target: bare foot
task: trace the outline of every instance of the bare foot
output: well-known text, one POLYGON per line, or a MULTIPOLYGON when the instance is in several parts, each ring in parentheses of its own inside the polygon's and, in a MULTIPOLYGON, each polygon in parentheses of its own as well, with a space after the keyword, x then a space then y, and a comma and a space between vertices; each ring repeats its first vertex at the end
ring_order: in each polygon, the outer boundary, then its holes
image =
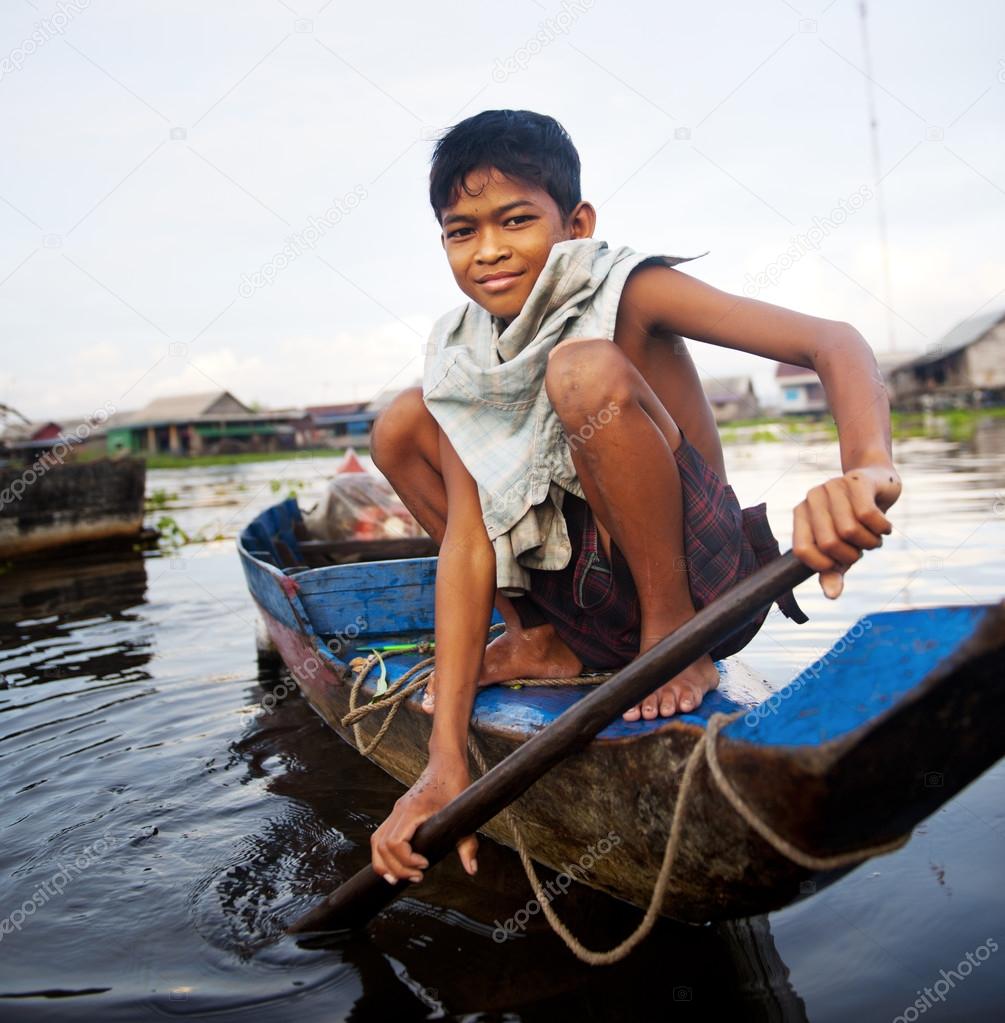
MULTIPOLYGON (((518 678, 557 678, 574 677, 582 672, 582 663, 557 634, 551 624, 543 624, 526 630, 510 627, 486 647, 478 687, 518 678)), ((430 676, 423 695, 422 709, 431 714, 434 708, 434 672, 430 676)))
POLYGON ((669 717, 678 712, 691 712, 699 706, 705 694, 718 686, 719 674, 710 656, 706 655, 682 672, 647 697, 639 704, 625 712, 623 719, 627 721, 652 720, 658 716, 669 717))

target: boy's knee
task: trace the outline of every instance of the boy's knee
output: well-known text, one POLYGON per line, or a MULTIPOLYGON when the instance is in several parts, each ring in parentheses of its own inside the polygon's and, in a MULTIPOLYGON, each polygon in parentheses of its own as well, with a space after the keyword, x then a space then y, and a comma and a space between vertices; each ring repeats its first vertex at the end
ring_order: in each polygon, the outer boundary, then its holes
POLYGON ((545 387, 550 401, 561 416, 563 409, 588 409, 606 405, 613 401, 620 405, 627 401, 632 393, 631 378, 631 364, 615 344, 605 339, 589 339, 571 338, 557 344, 549 355, 545 378, 545 387))
POLYGON ((415 445, 423 429, 435 424, 423 400, 421 386, 416 386, 404 390, 392 400, 388 406, 380 412, 374 422, 371 433, 370 453, 375 465, 383 472, 394 463, 395 459, 415 445))

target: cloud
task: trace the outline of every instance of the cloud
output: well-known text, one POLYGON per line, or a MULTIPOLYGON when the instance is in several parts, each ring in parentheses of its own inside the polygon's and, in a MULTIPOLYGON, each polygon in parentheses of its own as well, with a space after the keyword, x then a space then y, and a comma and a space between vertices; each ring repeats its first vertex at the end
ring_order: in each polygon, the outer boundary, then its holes
POLYGON ((120 346, 101 342, 76 350, 63 370, 55 373, 52 366, 39 363, 32 374, 18 379, 18 399, 12 402, 31 418, 76 416, 111 402, 120 410, 137 410, 156 397, 220 390, 230 391, 241 401, 275 408, 370 400, 385 388, 392 390, 413 384, 422 376, 422 348, 433 322, 430 316, 416 314, 354 330, 337 330, 331 335, 293 335, 281 338, 270 352, 246 352, 231 344, 203 348, 182 343, 149 345, 125 361, 120 346))

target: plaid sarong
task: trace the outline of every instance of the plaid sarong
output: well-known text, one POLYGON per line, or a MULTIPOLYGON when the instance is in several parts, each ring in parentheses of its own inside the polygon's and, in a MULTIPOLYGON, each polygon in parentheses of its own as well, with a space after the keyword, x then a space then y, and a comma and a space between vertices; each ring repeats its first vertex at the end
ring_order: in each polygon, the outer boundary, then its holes
MULTIPOLYGON (((587 669, 605 670, 624 666, 639 654, 641 617, 637 591, 627 562, 612 537, 610 562, 599 544, 596 526, 590 506, 583 500, 567 493, 562 506, 574 552, 568 566, 558 571, 532 569, 529 597, 587 669)), ((681 443, 674 454, 681 480, 684 509, 684 559, 678 570, 687 571, 689 588, 696 611, 702 608, 781 553, 768 522, 765 503, 741 509, 732 487, 724 482, 682 434, 681 443)), ((761 627, 770 609, 766 608, 753 621, 725 639, 709 653, 715 661, 734 654, 748 644, 761 627)), ((800 624, 808 620, 790 591, 776 601, 784 615, 800 624)))

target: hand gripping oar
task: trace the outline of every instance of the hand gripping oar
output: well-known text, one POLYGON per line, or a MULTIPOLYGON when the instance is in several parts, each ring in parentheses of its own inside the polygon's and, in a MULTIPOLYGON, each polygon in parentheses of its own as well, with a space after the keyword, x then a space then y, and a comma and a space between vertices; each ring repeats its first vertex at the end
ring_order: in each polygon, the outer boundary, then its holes
MULTIPOLYGON (((521 795, 557 763, 583 748, 609 724, 749 621, 767 605, 815 573, 789 552, 763 567, 696 614, 694 618, 652 647, 580 700, 481 777, 415 831, 410 845, 433 865, 454 849, 459 840, 475 831, 521 795)), ((291 924, 289 934, 362 926, 402 892, 413 889, 409 881, 390 885, 367 865, 316 906, 291 924)))

